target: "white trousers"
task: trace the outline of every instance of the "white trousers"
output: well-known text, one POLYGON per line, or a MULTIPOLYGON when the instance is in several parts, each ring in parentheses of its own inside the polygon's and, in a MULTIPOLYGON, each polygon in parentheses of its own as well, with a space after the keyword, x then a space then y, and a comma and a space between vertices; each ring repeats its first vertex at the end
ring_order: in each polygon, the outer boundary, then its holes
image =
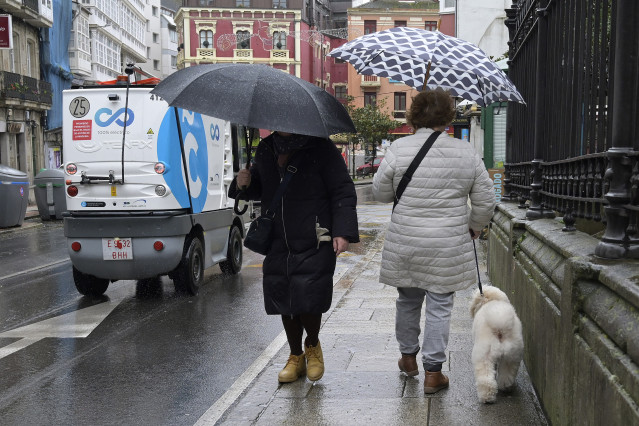
POLYGON ((412 288, 398 288, 398 297, 396 301, 396 336, 399 346, 400 352, 404 354, 413 354, 418 352, 420 347, 419 343, 421 312, 424 299, 426 299, 425 313, 424 334, 422 349, 422 361, 426 370, 433 371, 441 371, 441 364, 446 361, 445 351, 448 345, 450 324, 454 298, 454 292, 443 294, 432 293, 422 289, 412 288))

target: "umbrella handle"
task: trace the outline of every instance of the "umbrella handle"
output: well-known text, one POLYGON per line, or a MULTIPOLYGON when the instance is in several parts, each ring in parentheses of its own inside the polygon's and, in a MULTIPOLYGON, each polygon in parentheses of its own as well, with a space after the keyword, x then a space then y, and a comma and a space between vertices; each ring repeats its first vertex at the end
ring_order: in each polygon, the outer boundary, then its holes
POLYGON ((237 215, 242 215, 246 212, 248 208, 248 204, 245 204, 242 210, 239 209, 239 205, 240 199, 241 199, 244 192, 243 190, 240 190, 235 199, 234 210, 237 215))

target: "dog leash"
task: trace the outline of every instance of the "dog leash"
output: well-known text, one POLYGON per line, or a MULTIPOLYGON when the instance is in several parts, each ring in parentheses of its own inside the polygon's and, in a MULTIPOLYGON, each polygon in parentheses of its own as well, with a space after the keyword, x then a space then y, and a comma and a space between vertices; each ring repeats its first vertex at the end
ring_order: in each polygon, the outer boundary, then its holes
POLYGON ((480 272, 478 262, 477 252, 476 248, 475 241, 473 238, 473 244, 475 257, 477 270, 478 274, 478 288, 479 286, 480 295, 483 296, 482 284, 481 283, 480 272))

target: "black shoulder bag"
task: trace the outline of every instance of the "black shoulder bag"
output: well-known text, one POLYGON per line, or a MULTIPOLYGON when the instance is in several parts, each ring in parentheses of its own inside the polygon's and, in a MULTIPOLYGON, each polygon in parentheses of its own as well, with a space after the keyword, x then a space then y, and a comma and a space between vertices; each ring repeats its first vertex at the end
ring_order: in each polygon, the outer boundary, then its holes
POLYGON ((297 168, 291 164, 289 164, 283 177, 278 187, 267 211, 254 220, 251 224, 244 240, 244 246, 249 249, 259 254, 266 255, 270 249, 272 241, 273 219, 274 221, 275 213, 281 203, 285 190, 294 174, 297 172, 297 168))
POLYGON ((413 174, 428 152, 436 140, 442 132, 436 130, 425 142, 415 157, 402 177, 395 192, 395 196, 393 208, 398 204, 399 200, 411 179, 413 174))

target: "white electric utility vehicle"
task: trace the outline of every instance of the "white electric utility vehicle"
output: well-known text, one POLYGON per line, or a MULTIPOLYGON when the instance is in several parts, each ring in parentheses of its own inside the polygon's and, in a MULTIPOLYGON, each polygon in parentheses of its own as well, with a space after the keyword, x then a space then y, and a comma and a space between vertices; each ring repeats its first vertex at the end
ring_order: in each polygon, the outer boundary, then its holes
POLYGON ((169 106, 164 100, 150 93, 158 79, 129 83, 129 75, 110 83, 63 90, 63 149, 68 213, 63 220, 76 288, 83 295, 102 295, 115 280, 146 280, 167 275, 173 280, 176 290, 196 295, 202 282, 205 269, 218 263, 223 273, 237 274, 242 267, 242 240, 245 232, 244 221, 251 214, 237 211, 227 196, 228 188, 236 172, 246 165, 252 130, 215 118, 169 106))

